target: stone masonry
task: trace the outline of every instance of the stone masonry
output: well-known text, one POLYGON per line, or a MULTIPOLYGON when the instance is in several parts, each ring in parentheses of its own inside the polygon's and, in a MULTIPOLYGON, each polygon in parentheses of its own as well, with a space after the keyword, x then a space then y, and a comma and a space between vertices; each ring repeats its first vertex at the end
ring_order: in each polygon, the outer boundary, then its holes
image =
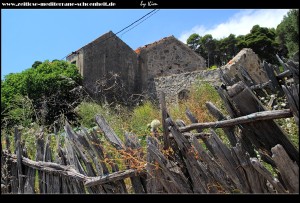
MULTIPOLYGON (((68 61, 76 64, 84 80, 84 85, 97 99, 97 81, 107 78, 114 74, 121 78, 125 83, 121 91, 125 91, 131 94, 143 94, 147 98, 158 100, 158 95, 161 91, 165 92, 167 103, 176 102, 187 95, 193 83, 199 79, 218 85, 221 83, 219 69, 212 71, 207 71, 205 65, 205 60, 188 47, 173 36, 167 37, 153 43, 141 47, 134 51, 125 43, 113 33, 110 31, 83 47, 76 51, 71 53, 67 58, 68 61)), ((265 72, 260 66, 260 61, 257 55, 250 49, 245 48, 238 53, 230 62, 221 68, 223 73, 227 74, 229 78, 241 78, 241 70, 244 69, 257 84, 267 82, 268 78, 265 72)))
POLYGON ((146 98, 157 99, 154 78, 169 75, 205 69, 205 60, 194 52, 189 47, 178 40, 173 36, 167 37, 153 43, 141 47, 134 51, 125 43, 112 32, 110 31, 76 51, 68 55, 67 60, 77 65, 82 76, 84 85, 94 98, 98 99, 97 96, 102 96, 97 87, 99 80, 111 77, 112 73, 119 76, 121 80, 125 82, 124 86, 122 86, 123 90, 131 94, 144 94, 146 98))
POLYGON ((178 101, 183 98, 179 98, 186 95, 183 94, 187 94, 189 93, 192 86, 197 80, 210 83, 211 84, 217 86, 221 84, 220 76, 219 71, 218 69, 214 70, 202 70, 184 73, 171 75, 171 76, 162 77, 158 77, 154 79, 156 90, 156 92, 164 92, 166 96, 165 97, 167 103, 178 103, 178 101))
POLYGON ((241 71, 241 67, 245 69, 249 74, 252 80, 257 84, 268 82, 268 78, 266 72, 260 67, 261 63, 261 62, 257 55, 249 48, 244 48, 230 61, 224 66, 223 65, 222 69, 226 75, 227 74, 229 78, 236 78, 236 74, 238 78, 242 78, 241 71))

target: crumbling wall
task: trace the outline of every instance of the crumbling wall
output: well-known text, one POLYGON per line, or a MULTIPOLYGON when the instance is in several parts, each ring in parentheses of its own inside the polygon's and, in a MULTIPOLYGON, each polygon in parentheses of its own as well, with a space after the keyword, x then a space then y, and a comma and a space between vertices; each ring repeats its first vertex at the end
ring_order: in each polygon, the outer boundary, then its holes
POLYGON ((205 69, 205 60, 201 56, 197 54, 186 45, 181 42, 174 37, 170 36, 158 41, 140 48, 136 51, 139 53, 139 67, 141 74, 141 82, 144 91, 151 95, 150 97, 154 99, 155 91, 153 80, 154 78, 159 77, 166 76, 205 69))
POLYGON ((213 85, 220 85, 221 83, 219 71, 218 69, 214 70, 203 70, 184 73, 171 75, 172 76, 158 77, 154 79, 156 91, 159 96, 160 92, 164 92, 166 96, 166 102, 169 103, 177 103, 181 99, 185 99, 190 90, 190 89, 194 83, 198 80, 205 82, 208 82, 213 85))
POLYGON ((242 69, 245 69, 249 74, 252 80, 257 84, 268 82, 268 78, 266 73, 261 67, 261 62, 257 55, 249 48, 244 48, 230 61, 226 65, 222 67, 223 72, 230 78, 233 80, 237 78, 243 78, 242 71, 242 69))

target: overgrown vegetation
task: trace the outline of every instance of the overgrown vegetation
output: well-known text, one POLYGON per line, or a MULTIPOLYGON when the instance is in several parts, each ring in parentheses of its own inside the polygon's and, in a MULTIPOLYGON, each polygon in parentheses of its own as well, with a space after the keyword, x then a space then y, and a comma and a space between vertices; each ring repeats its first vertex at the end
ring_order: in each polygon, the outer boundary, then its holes
POLYGON ((213 65, 219 66, 224 65, 234 57, 238 52, 244 48, 251 48, 259 57, 261 59, 273 64, 278 64, 276 57, 276 53, 285 58, 292 57, 295 52, 299 51, 299 9, 291 9, 283 19, 276 29, 272 28, 261 27, 258 25, 254 25, 249 34, 236 36, 232 33, 227 37, 220 39, 214 39, 210 33, 202 36, 196 33, 191 34, 187 41, 188 46, 197 53, 206 59, 207 67, 211 67, 213 65))
POLYGON ((76 116, 73 111, 73 110, 81 101, 82 78, 75 65, 63 61, 55 60, 51 62, 46 60, 43 63, 39 62, 35 62, 31 68, 27 69, 20 73, 13 73, 6 75, 4 81, 1 82, 1 129, 14 126, 15 125, 29 126, 30 122, 35 122, 40 125, 49 126, 59 119, 62 114, 67 117, 69 121, 76 121, 76 116))

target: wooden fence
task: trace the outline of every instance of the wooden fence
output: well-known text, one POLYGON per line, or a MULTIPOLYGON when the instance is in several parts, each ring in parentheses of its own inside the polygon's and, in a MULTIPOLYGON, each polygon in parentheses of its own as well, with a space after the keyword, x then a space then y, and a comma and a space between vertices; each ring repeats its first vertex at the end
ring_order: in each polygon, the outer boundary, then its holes
POLYGON ((217 88, 219 94, 223 100, 230 118, 226 117, 210 102, 206 103, 209 112, 216 118, 217 122, 199 123, 188 109, 186 113, 192 124, 186 126, 181 122, 174 122, 166 107, 163 92, 161 98, 161 103, 163 131, 161 137, 147 136, 147 150, 143 151, 137 137, 130 133, 125 133, 125 143, 119 138, 101 115, 96 116, 96 120, 101 132, 95 130, 88 132, 84 128, 79 132, 74 132, 68 123, 65 124, 66 138, 62 147, 57 137, 57 148, 55 157, 51 153, 49 135, 44 141, 42 132, 36 136, 36 160, 30 160, 22 143, 21 134, 15 129, 15 143, 16 149, 14 153, 9 152, 10 141, 6 138, 7 148, 1 151, 1 193, 83 193, 87 194, 100 193, 299 193, 299 152, 288 138, 286 134, 273 119, 294 117, 299 128, 299 67, 292 69, 290 64, 284 63, 286 69, 290 71, 290 78, 294 79, 292 85, 278 83, 280 76, 274 69, 269 70, 271 66, 265 63, 265 67, 271 82, 266 85, 249 82, 250 78, 244 72, 245 77, 233 83, 223 75, 223 79, 228 88, 217 88), (260 91, 259 86, 268 88, 286 95, 289 109, 268 111, 253 92, 260 91), (104 151, 103 143, 99 138, 98 133, 103 134, 115 151, 123 160, 119 164, 116 160, 111 159, 113 155, 104 151), (225 144, 213 129, 222 128, 231 144, 225 144), (275 172, 271 173, 261 162, 267 162, 275 172), (120 171, 120 164, 127 167, 120 171), (203 132, 205 128, 210 128, 210 132, 203 132))

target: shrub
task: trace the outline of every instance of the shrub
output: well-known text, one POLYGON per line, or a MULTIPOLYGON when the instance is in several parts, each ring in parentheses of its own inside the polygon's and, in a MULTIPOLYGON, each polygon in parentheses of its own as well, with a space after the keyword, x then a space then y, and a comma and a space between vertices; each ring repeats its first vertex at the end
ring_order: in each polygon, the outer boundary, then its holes
MULTIPOLYGON (((38 63, 33 63, 34 67, 27 69, 20 73, 13 73, 6 75, 4 80, 1 85, 1 112, 6 112, 11 109, 11 104, 16 100, 15 95, 19 95, 23 97, 27 97, 32 101, 33 107, 38 115, 39 118, 38 123, 45 125, 50 125, 63 113, 68 119, 72 121, 76 119, 76 117, 73 112, 73 108, 79 103, 81 98, 79 95, 81 94, 79 90, 82 83, 82 79, 75 65, 69 63, 64 61, 57 61, 50 62, 46 60, 46 61, 40 64, 38 63)), ((6 118, 9 126, 11 126, 19 122, 15 117, 5 117, 8 115, 6 114, 1 115, 2 119, 6 118)), ((20 113, 17 109, 15 113, 20 113)))

